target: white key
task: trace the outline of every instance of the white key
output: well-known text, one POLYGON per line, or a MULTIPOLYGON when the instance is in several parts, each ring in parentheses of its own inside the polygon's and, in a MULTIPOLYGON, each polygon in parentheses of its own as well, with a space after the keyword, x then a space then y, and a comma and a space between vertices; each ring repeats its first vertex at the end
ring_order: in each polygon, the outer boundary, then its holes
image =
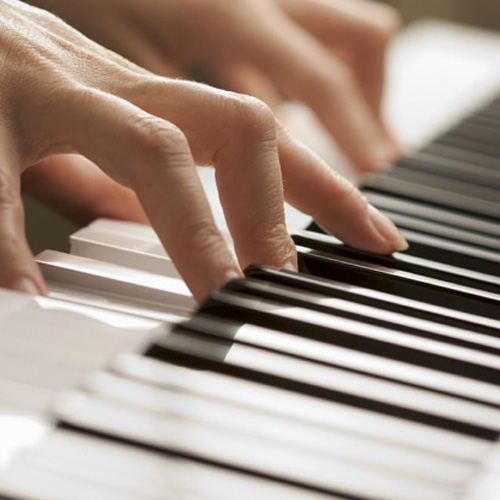
POLYGON ((100 400, 90 398, 82 393, 73 393, 61 402, 59 414, 70 424, 139 441, 158 448, 196 456, 208 460, 271 475, 314 487, 360 495, 375 499, 394 500, 451 500, 456 497, 457 489, 440 483, 414 479, 399 475, 331 458, 324 454, 313 453, 291 446, 278 446, 275 441, 258 439, 254 436, 242 435, 215 427, 203 425, 170 414, 167 418, 142 411, 136 411, 127 406, 112 405, 100 400))

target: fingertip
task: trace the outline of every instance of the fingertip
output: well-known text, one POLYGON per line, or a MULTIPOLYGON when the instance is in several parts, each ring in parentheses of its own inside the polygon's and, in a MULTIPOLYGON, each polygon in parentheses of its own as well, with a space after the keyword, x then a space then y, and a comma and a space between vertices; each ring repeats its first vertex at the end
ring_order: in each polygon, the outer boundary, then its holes
POLYGON ((244 276, 242 272, 238 270, 234 269, 232 269, 227 272, 224 277, 219 288, 223 288, 226 284, 234 280, 240 279, 244 276))
POLYGON ((285 264, 282 268, 287 271, 294 272, 298 272, 298 265, 296 260, 292 261, 290 261, 285 264))
POLYGON ((36 284, 34 280, 26 277, 22 277, 15 279, 9 288, 16 291, 27 294, 35 296, 41 295, 45 295, 46 293, 45 287, 42 287, 36 284))
POLYGON ((201 304, 207 300, 212 294, 225 287, 230 282, 237 279, 240 279, 244 276, 240 268, 234 267, 219 275, 216 279, 212 280, 208 283, 190 286, 190 288, 196 301, 201 304))
POLYGON ((389 141, 377 150, 374 154, 367 158, 365 162, 357 165, 358 169, 361 174, 367 175, 372 173, 376 173, 388 171, 392 168, 393 164, 403 156, 403 148, 394 141, 389 141))
POLYGON ((397 243, 396 247, 396 251, 401 252, 403 252, 409 249, 409 244, 405 238, 403 236, 402 239, 397 243))
POLYGON ((403 251, 408 249, 409 245, 404 237, 391 220, 372 205, 368 205, 368 214, 370 222, 380 240, 382 240, 383 244, 387 249, 389 254, 395 251, 403 251))
POLYGON ((403 145, 399 143, 396 139, 391 139, 386 147, 386 153, 385 162, 392 164, 402 158, 405 154, 405 149, 403 145))

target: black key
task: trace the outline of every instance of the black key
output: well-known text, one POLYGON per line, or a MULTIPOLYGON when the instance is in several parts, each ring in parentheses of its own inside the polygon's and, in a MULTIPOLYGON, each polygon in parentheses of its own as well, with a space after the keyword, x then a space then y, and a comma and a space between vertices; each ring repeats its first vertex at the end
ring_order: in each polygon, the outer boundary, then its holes
POLYGON ((338 240, 330 236, 307 231, 303 231, 292 236, 297 245, 319 251, 336 257, 340 256, 354 259, 379 266, 383 266, 390 269, 405 271, 418 275, 440 280, 470 288, 475 295, 482 296, 481 290, 496 295, 496 300, 500 301, 500 278, 495 275, 490 275, 429 260, 420 258, 404 253, 398 253, 388 256, 366 252, 345 246, 338 240))
POLYGON ((475 124, 480 125, 494 129, 500 130, 500 116, 496 116, 485 113, 480 113, 471 117, 464 121, 464 123, 469 124, 475 124))
POLYGON ((389 173, 379 174, 375 179, 382 175, 391 179, 409 182, 416 186, 429 188, 447 193, 448 197, 452 198, 456 196, 471 198, 481 201, 490 203, 500 209, 500 201, 498 195, 498 190, 493 186, 486 187, 474 184, 469 181, 464 181, 457 179, 452 179, 439 176, 435 174, 419 171, 415 169, 400 168, 396 164, 389 173))
POLYGON ((393 311, 407 316, 427 320, 445 325, 462 328, 496 337, 500 336, 500 322, 488 318, 438 306, 426 302, 409 299, 368 288, 360 287, 334 280, 330 280, 301 273, 294 273, 274 268, 258 266, 251 266, 245 270, 245 274, 251 278, 260 280, 268 283, 274 283, 328 297, 339 298, 374 307, 383 310, 393 311))
POLYGON ((420 276, 404 271, 400 271, 346 257, 333 255, 311 250, 300 246, 298 252, 300 270, 306 273, 323 278, 338 280, 355 285, 373 289, 455 310, 462 311, 475 315, 480 315, 493 319, 500 320, 500 304, 496 295, 486 292, 482 292, 442 281, 420 276))
POLYGON ((421 150, 424 152, 447 159, 452 160, 452 159, 478 166, 493 169, 493 170, 500 169, 500 159, 497 157, 486 155, 459 147, 437 143, 432 143, 421 150))
MULTIPOLYGON (((460 229, 441 222, 437 222, 415 215, 409 215, 403 210, 397 211, 381 208, 385 205, 391 206, 394 204, 381 202, 378 209, 389 217, 405 235, 413 235, 414 239, 420 235, 439 248, 443 248, 455 253, 463 254, 487 262, 483 264, 494 263, 500 263, 500 240, 495 238, 467 230, 460 229)), ((314 222, 307 227, 308 231, 324 234, 329 234, 314 222)), ((499 275, 493 266, 492 271, 483 270, 486 274, 499 275)), ((416 207, 409 206, 407 212, 416 213, 416 207)), ((417 252, 413 254, 411 246, 405 253, 418 256, 417 252)), ((470 267, 458 264, 453 264, 459 267, 470 267)))
MULTIPOLYGON (((500 263, 500 241, 499 239, 447 226, 441 223, 430 222, 427 220, 386 210, 380 210, 385 214, 402 230, 409 230, 408 234, 424 233, 432 237, 433 244, 441 245, 437 242, 448 242, 447 248, 450 249, 454 248, 459 253, 474 257, 482 261, 493 263, 500 263)), ((489 274, 498 275, 497 271, 493 270, 491 271, 481 271, 489 274)), ((405 252, 411 253, 411 248, 405 252)))
POLYGON ((497 98, 488 105, 482 108, 479 112, 480 113, 478 114, 491 116, 491 117, 500 119, 500 98, 497 98))
MULTIPOLYGON (((476 387, 481 387, 483 394, 492 404, 479 402, 472 392, 472 398, 464 394, 459 387, 463 379, 465 386, 470 380, 459 377, 454 377, 454 383, 444 383, 447 387, 443 390, 443 374, 435 370, 427 370, 428 379, 417 385, 415 373, 410 373, 412 366, 402 363, 397 363, 399 370, 393 370, 390 377, 382 366, 384 358, 365 356, 361 353, 355 352, 303 338, 297 338, 268 329, 246 324, 235 330, 233 325, 226 325, 202 316, 183 324, 184 328, 192 332, 212 336, 219 340, 234 339, 229 348, 227 359, 235 359, 246 360, 255 367, 295 380, 299 380, 323 387, 342 391, 360 396, 446 417, 477 425, 492 426, 495 430, 499 429, 498 389, 488 384, 476 383, 476 387), (305 357, 304 352, 310 355, 305 357)), ((386 365, 391 365, 391 361, 385 360, 386 365)))
POLYGON ((402 229, 402 233, 407 240, 410 246, 406 253, 431 260, 437 261, 464 268, 468 266, 472 270, 496 276, 500 276, 500 254, 463 244, 443 238, 429 235, 414 231, 402 229))
POLYGON ((500 206, 496 203, 468 196, 451 193, 446 190, 416 184, 412 181, 395 178, 387 174, 379 174, 364 184, 363 191, 370 193, 374 192, 399 197, 405 200, 411 200, 443 208, 467 215, 482 218, 488 221, 498 223, 500 220, 500 206))
MULTIPOLYGON (((222 325, 220 321, 212 321, 213 328, 207 328, 206 317, 199 316, 183 326, 196 332, 214 336, 223 340, 232 339, 235 343, 226 355, 232 358, 235 354, 235 345, 240 343, 314 362, 331 367, 335 370, 330 373, 330 378, 342 377, 349 373, 362 375, 377 379, 401 384, 397 387, 393 385, 389 391, 400 391, 403 385, 486 405, 496 409, 494 419, 498 418, 498 410, 500 406, 500 387, 468 378, 466 376, 454 375, 438 370, 421 367, 412 363, 397 361, 378 355, 369 354, 356 350, 258 326, 247 323, 236 327, 229 325, 224 321, 222 325)), ((359 380, 355 383, 363 385, 370 383, 370 379, 359 380)), ((405 397, 400 394, 397 401, 401 403, 405 397)), ((379 388, 376 393, 381 395, 379 388)))
POLYGON ((367 191, 364 193, 370 202, 381 210, 385 210, 408 216, 432 223, 436 223, 448 226, 452 229, 456 229, 471 233, 471 241, 468 243, 489 247, 493 243, 495 249, 500 235, 500 225, 496 222, 491 222, 476 216, 470 216, 450 210, 433 206, 427 203, 404 199, 397 196, 367 191), (478 235, 477 244, 472 241, 475 235, 478 235), (480 238, 485 236, 488 238, 484 240, 480 238))
POLYGON ((462 122, 448 133, 445 137, 450 136, 458 138, 463 138, 469 141, 474 141, 481 147, 484 145, 496 148, 500 145, 500 129, 495 127, 491 127, 476 123, 466 122, 462 122))
POLYGON ((417 152, 411 156, 398 161, 396 164, 399 169, 405 169, 418 172, 425 172, 436 176, 455 180, 459 180, 486 187, 500 189, 500 170, 492 169, 478 166, 468 163, 433 155, 423 152, 417 152))
POLYGON ((431 340, 422 338, 409 337, 395 330, 389 330, 367 324, 363 322, 314 312, 298 308, 287 308, 275 302, 251 299, 233 294, 217 293, 202 305, 201 310, 204 314, 208 314, 239 323, 248 323, 323 342, 400 361, 459 375, 466 374, 470 378, 500 385, 500 358, 492 355, 431 340), (444 350, 448 355, 441 355, 444 350))
MULTIPOLYGON (((165 361, 179 363, 196 368, 205 369, 241 378, 343 404, 432 426, 485 440, 495 440, 499 434, 497 430, 460 421, 458 415, 456 420, 382 401, 374 394, 374 399, 356 394, 356 388, 351 393, 334 387, 344 385, 340 379, 314 375, 313 373, 320 365, 309 365, 305 362, 300 363, 293 358, 243 345, 235 345, 235 353, 221 363, 219 356, 222 348, 216 344, 222 344, 229 351, 234 344, 230 341, 225 341, 194 332, 190 329, 181 326, 176 329, 175 333, 156 343, 147 352, 148 356, 165 361)), ((207 329, 218 327, 207 325, 207 329)))
POLYGON ((465 149, 495 158, 500 157, 500 146, 478 141, 476 137, 471 137, 463 133, 459 135, 452 132, 440 137, 436 142, 439 144, 461 148, 465 149))
POLYGON ((340 299, 326 299, 324 296, 247 278, 246 280, 233 280, 224 287, 223 291, 229 293, 235 292, 239 295, 263 299, 281 304, 288 307, 298 307, 331 315, 350 319, 415 336, 444 342, 500 356, 500 339, 459 328, 455 328, 424 320, 410 319, 408 316, 340 299))

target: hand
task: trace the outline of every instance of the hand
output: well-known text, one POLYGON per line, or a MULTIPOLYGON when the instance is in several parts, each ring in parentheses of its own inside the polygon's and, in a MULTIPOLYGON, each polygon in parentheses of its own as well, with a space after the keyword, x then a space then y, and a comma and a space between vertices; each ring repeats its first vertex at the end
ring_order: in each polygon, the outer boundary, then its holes
MULTIPOLYGON (((404 246, 404 241, 392 223, 369 207, 359 192, 288 135, 265 104, 253 98, 213 89, 204 85, 154 76, 89 40, 49 13, 26 5, 16 0, 0 0, 0 61, 2 78, 0 84, 0 285, 27 291, 44 293, 43 279, 32 257, 23 232, 23 209, 19 191, 21 174, 31 166, 63 154, 77 153, 95 163, 115 182, 134 191, 145 213, 196 298, 201 299, 240 272, 215 224, 195 169, 195 164, 214 165, 222 203, 241 267, 256 262, 280 267, 296 265, 295 247, 286 231, 283 207, 284 195, 302 211, 315 215, 317 221, 350 244, 378 252, 391 252, 404 246)), ((47 189, 63 203, 64 195, 51 184, 47 189)), ((75 180, 78 173, 74 168, 69 175, 75 180)))
POLYGON ((302 101, 312 109, 353 164, 360 172, 368 172, 396 159, 400 154, 400 148, 383 123, 380 112, 384 79, 386 46, 400 23, 396 12, 383 4, 362 0, 88 0, 83 1, 53 0, 31 0, 36 4, 52 9, 76 27, 100 43, 158 74, 180 76, 192 72, 209 82, 227 89, 256 96, 273 105, 282 93, 287 97, 302 101))

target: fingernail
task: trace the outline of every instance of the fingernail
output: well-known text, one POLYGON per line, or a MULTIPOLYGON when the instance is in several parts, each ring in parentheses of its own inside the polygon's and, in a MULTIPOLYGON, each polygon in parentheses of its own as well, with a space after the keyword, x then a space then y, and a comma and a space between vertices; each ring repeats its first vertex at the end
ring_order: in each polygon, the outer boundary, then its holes
POLYGON ((294 262, 290 261, 283 266, 283 269, 292 272, 298 272, 298 270, 297 266, 294 262))
POLYGON ((373 206, 369 204, 369 216, 373 225, 381 237, 392 245, 396 251, 403 251, 408 249, 409 245, 403 236, 394 224, 384 215, 373 206))
POLYGON ((14 290, 18 291, 32 295, 40 295, 40 291, 36 285, 32 280, 23 277, 15 281, 11 287, 14 290))
POLYGON ((225 280, 223 284, 224 285, 229 282, 237 279, 241 279, 243 276, 242 274, 235 270, 231 270, 227 272, 225 276, 225 280))

